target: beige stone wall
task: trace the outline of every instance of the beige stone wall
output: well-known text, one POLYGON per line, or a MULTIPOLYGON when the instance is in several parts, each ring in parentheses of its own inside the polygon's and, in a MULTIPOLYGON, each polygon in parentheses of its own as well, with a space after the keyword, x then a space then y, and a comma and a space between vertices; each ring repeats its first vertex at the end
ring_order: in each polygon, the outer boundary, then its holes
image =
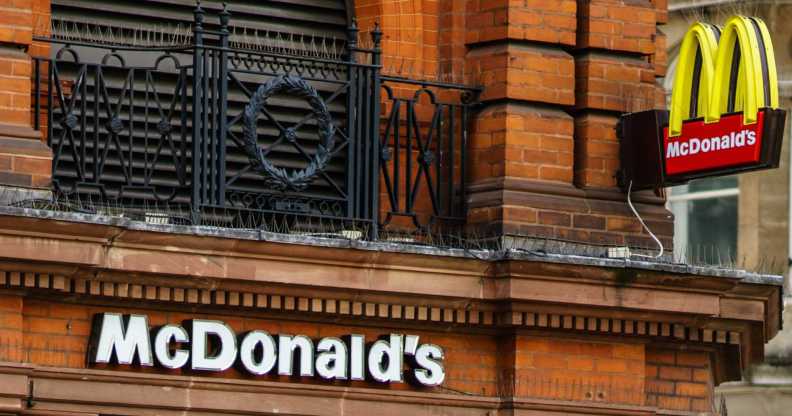
MULTIPOLYGON (((786 273, 788 268, 789 248, 789 199, 790 195, 789 174, 790 144, 787 138, 782 151, 781 165, 778 169, 746 174, 740 177, 738 252, 745 268, 766 270, 776 273, 786 273)), ((779 76, 781 107, 792 111, 792 89, 785 86, 792 81, 792 52, 788 47, 792 34, 792 27, 785 23, 792 17, 792 5, 778 3, 752 7, 766 22, 773 38, 779 76)))

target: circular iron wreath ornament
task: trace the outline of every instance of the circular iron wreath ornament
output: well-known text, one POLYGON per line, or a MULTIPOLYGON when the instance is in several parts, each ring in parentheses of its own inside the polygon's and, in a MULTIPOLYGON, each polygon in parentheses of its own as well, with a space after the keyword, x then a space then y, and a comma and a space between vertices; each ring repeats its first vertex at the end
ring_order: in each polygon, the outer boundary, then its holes
MULTIPOLYGON (((308 187, 313 181, 325 168, 332 157, 332 152, 335 145, 335 127, 326 105, 315 89, 299 76, 280 75, 259 86, 246 106, 243 115, 243 150, 246 154, 253 169, 260 174, 264 176, 266 184, 277 191, 285 191, 289 190, 300 191, 308 187), (289 174, 285 169, 276 167, 267 159, 257 141, 257 117, 269 97, 279 92, 283 92, 306 99, 317 122, 320 141, 315 154, 304 169, 289 174)), ((293 143, 296 141, 296 132, 292 127, 282 132, 286 140, 293 143)))

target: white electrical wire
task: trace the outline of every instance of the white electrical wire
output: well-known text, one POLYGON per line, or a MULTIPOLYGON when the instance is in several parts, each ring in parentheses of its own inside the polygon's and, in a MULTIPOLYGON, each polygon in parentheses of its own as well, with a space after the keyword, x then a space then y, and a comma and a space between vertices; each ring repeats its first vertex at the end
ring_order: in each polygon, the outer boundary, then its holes
POLYGON ((659 247, 659 253, 655 256, 649 255, 635 254, 631 254, 631 256, 646 258, 650 258, 657 259, 661 257, 664 253, 664 248, 661 242, 655 235, 648 227, 633 205, 631 199, 631 195, 632 181, 628 184, 627 202, 633 213, 637 218, 643 227, 655 241, 659 247))

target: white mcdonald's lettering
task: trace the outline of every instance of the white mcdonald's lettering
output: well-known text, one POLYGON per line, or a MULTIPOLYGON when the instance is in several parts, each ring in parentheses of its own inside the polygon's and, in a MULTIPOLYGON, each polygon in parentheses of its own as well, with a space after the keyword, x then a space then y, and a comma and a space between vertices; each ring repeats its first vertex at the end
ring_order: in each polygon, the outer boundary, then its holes
POLYGON ((312 377, 316 374, 327 380, 364 380, 367 376, 375 381, 385 383, 400 383, 407 379, 423 386, 440 386, 445 378, 443 349, 436 345, 419 342, 419 336, 413 335, 391 334, 374 342, 367 348, 364 335, 351 335, 345 338, 325 337, 316 342, 303 335, 279 335, 275 337, 264 331, 256 330, 237 336, 229 326, 222 322, 196 319, 187 321, 185 328, 171 324, 156 329, 152 339, 147 317, 139 315, 123 316, 111 312, 96 315, 98 334, 93 334, 89 358, 92 363, 154 365, 155 359, 158 364, 169 369, 179 369, 188 365, 194 371, 225 371, 238 362, 239 367, 256 376, 271 374, 312 377))
POLYGON ((718 136, 701 139, 699 138, 692 138, 687 141, 673 141, 668 143, 666 151, 666 159, 671 159, 676 157, 694 155, 700 153, 705 153, 738 148, 746 146, 753 146, 756 142, 756 132, 748 129, 744 129, 738 132, 732 132, 728 135, 718 136))
POLYGON ((718 122, 722 114, 743 111, 743 125, 756 124, 758 109, 763 107, 778 108, 778 85, 775 61, 771 39, 766 26, 762 20, 754 17, 734 16, 728 20, 722 30, 717 26, 699 22, 692 25, 683 40, 675 76, 670 109, 668 137, 679 137, 682 133, 682 127, 685 120, 703 117, 706 123, 718 122))

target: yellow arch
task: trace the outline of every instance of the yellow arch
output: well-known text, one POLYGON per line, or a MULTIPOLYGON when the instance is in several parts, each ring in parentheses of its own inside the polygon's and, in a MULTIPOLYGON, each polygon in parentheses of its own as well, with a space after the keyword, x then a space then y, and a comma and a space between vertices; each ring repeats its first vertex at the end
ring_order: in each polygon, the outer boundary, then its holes
POLYGON ((735 16, 728 20, 722 34, 715 63, 715 77, 712 93, 712 101, 705 116, 708 121, 718 120, 721 114, 736 111, 743 111, 745 124, 756 123, 757 110, 763 107, 778 107, 777 77, 771 39, 764 23, 759 19, 740 16, 735 16))
POLYGON ((681 135, 683 120, 704 117, 706 123, 718 122, 722 114, 738 111, 743 111, 745 125, 755 123, 758 109, 763 107, 778 108, 778 81, 772 43, 767 27, 761 19, 742 16, 734 16, 728 20, 722 31, 717 26, 700 23, 693 24, 683 38, 672 95, 669 120, 669 137, 681 135), (698 58, 700 70, 696 71, 698 58), (699 93, 694 94, 696 86, 699 93))
POLYGON ((710 97, 714 76, 714 60, 718 46, 718 40, 720 31, 716 26, 703 23, 695 23, 690 27, 683 40, 676 71, 672 93, 669 127, 669 136, 680 136, 683 121, 690 118, 705 116, 710 103, 710 97), (699 58, 700 71, 696 72, 697 62, 699 58), (694 88, 698 88, 698 95, 693 93, 694 88), (697 101, 691 103, 695 95, 697 101))

